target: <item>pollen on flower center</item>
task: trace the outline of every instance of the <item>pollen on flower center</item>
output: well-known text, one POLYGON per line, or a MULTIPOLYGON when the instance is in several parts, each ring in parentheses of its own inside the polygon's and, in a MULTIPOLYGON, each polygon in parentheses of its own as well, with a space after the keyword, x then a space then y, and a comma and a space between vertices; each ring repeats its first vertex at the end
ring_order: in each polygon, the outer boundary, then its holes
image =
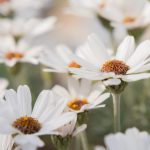
POLYGON ((5 54, 5 57, 10 60, 15 59, 19 59, 23 57, 24 55, 22 53, 18 52, 9 52, 5 54))
POLYGON ((125 17, 123 20, 123 21, 125 24, 132 23, 137 19, 134 17, 127 16, 129 17, 125 17))
POLYGON ((73 68, 80 68, 81 66, 74 61, 72 61, 68 66, 68 67, 73 68))
POLYGON ((87 99, 81 99, 83 100, 77 99, 75 99, 73 100, 68 103, 68 107, 74 110, 80 110, 82 106, 87 105, 85 104, 89 104, 88 103, 87 99))
POLYGON ((37 132, 41 129, 41 124, 38 122, 39 121, 31 117, 23 116, 25 117, 21 117, 15 121, 12 125, 13 127, 17 129, 24 134, 33 134, 37 132))
POLYGON ((117 60, 108 60, 110 61, 106 61, 103 65, 101 69, 102 72, 105 72, 110 73, 108 72, 113 72, 117 75, 125 75, 128 70, 129 70, 129 66, 124 63, 123 61, 117 60))

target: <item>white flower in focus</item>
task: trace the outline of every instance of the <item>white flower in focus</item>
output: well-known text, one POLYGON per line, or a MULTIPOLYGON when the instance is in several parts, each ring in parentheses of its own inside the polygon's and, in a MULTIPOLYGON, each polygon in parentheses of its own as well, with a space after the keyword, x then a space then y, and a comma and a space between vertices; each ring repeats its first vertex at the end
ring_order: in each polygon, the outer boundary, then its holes
POLYGON ((58 134, 60 133, 56 130, 66 124, 73 120, 76 115, 73 113, 69 112, 63 113, 64 111, 65 106, 66 102, 62 99, 57 102, 55 106, 51 105, 51 101, 55 101, 54 100, 55 95, 50 91, 46 90, 42 91, 38 97, 33 109, 32 108, 32 100, 30 91, 28 87, 26 86, 19 86, 17 92, 11 89, 6 91, 5 96, 5 100, 1 100, 0 105, 2 108, 0 111, 0 133, 15 135, 14 140, 16 144, 20 145, 21 149, 24 150, 34 150, 38 147, 42 147, 44 144, 39 137, 39 136, 43 135, 54 134, 58 134))
MULTIPOLYGON (((146 132, 140 132, 138 129, 134 128, 130 128, 132 129, 127 129, 125 133, 126 134, 120 133, 113 134, 106 136, 105 141, 105 145, 106 143, 107 150, 150 150, 150 135, 146 132)), ((105 150, 104 148, 100 147, 99 148, 97 147, 98 148, 94 150, 105 150)))
POLYGON ((11 135, 0 135, 0 150, 12 150, 14 142, 14 141, 11 135))
POLYGON ((67 90, 63 87, 58 85, 54 86, 52 90, 60 96, 65 98, 67 102, 66 105, 66 110, 72 111, 78 113, 85 112, 83 111, 93 109, 101 107, 105 107, 105 105, 101 103, 103 103, 108 97, 109 99, 110 94, 108 93, 103 93, 105 89, 101 84, 96 84, 92 85, 92 82, 88 80, 84 79, 83 79, 80 81, 76 79, 70 77, 69 79, 68 77, 68 90, 67 90))
POLYGON ((83 67, 79 68, 70 68, 69 70, 73 73, 77 75, 78 77, 85 78, 92 80, 101 80, 107 86, 115 85, 119 85, 122 81, 127 82, 131 82, 143 79, 148 78, 150 77, 150 73, 145 73, 150 70, 150 41, 148 40, 147 40, 143 42, 136 48, 135 47, 135 42, 133 37, 131 36, 127 36, 118 48, 115 56, 111 56, 107 53, 106 48, 100 40, 95 35, 91 35, 88 39, 88 44, 87 42, 88 48, 86 49, 79 49, 77 53, 81 57, 74 56, 74 60, 83 67))
POLYGON ((8 80, 1 78, 0 79, 0 99, 3 98, 7 87, 9 83, 8 80))
POLYGON ((71 50, 67 47, 62 45, 60 46, 58 46, 55 51, 50 51, 52 50, 42 52, 41 56, 40 61, 43 65, 47 66, 47 68, 43 70, 47 72, 54 72, 65 73, 69 73, 68 67, 69 68, 80 68, 81 66, 75 62, 72 58, 73 53, 74 54, 73 50, 71 50))
POLYGON ((38 60, 40 53, 42 49, 42 47, 41 46, 35 47, 30 47, 26 41, 25 40, 21 40, 17 45, 13 37, 9 36, 2 36, 4 37, 0 37, 0 63, 3 63, 10 67, 13 67, 16 63, 21 62, 35 64, 35 65, 39 63, 39 60, 38 60))
POLYGON ((24 37, 33 38, 39 36, 48 32, 53 29, 57 19, 55 18, 57 17, 49 17, 45 19, 34 19, 36 18, 31 19, 27 19, 17 18, 12 20, 10 19, 1 19, 0 22, 0 34, 8 34, 13 36, 16 40, 20 38, 26 38, 24 37))

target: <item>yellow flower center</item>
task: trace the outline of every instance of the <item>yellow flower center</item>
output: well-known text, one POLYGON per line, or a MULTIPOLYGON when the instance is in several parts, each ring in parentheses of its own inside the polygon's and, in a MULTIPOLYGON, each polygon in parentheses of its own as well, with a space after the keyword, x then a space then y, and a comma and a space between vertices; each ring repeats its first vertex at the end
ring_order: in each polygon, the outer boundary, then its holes
POLYGON ((124 63, 123 61, 117 60, 108 60, 110 61, 106 61, 103 65, 101 69, 102 72, 107 72, 105 73, 113 72, 117 75, 125 75, 129 69, 129 66, 124 63))
POLYGON ((5 57, 10 60, 15 59, 19 59, 24 57, 24 55, 22 53, 18 52, 9 52, 5 54, 5 57))
POLYGON ((81 107, 87 104, 88 104, 87 98, 86 100, 85 98, 81 100, 79 99, 75 99, 71 101, 68 103, 68 107, 72 109, 77 111, 81 109, 81 107))
POLYGON ((68 67, 73 68, 81 68, 81 66, 74 61, 72 61, 68 66, 68 67))
POLYGON ((136 18, 134 17, 127 16, 129 17, 126 17, 123 19, 123 23, 127 24, 135 22, 136 18))
POLYGON ((33 119, 35 118, 24 116, 26 117, 21 117, 15 121, 12 125, 12 126, 20 131, 24 134, 33 134, 37 132, 41 129, 41 124, 37 121, 39 120, 33 119))

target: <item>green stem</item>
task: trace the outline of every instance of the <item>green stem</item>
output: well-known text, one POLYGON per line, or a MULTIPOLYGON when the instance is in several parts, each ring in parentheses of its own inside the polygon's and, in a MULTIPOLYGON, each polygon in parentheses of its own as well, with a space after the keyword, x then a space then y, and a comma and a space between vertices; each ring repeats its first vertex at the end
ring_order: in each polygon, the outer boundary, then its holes
POLYGON ((83 150, 89 150, 88 142, 86 134, 86 132, 84 131, 80 133, 80 136, 83 150))
POLYGON ((113 103, 114 115, 114 130, 115 132, 119 132, 121 130, 120 123, 120 94, 112 94, 113 99, 113 103))

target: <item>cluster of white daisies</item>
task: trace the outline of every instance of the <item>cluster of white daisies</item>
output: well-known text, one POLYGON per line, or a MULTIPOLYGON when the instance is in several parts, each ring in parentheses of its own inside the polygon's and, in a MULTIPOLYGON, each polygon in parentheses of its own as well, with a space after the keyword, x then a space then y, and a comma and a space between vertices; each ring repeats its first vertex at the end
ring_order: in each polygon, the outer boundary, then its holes
MULTIPOLYGON (((146 0, 132 0, 128 1, 124 0, 70 0, 71 7, 67 8, 67 12, 78 14, 85 16, 96 17, 98 13, 98 16, 111 24, 110 27, 114 28, 117 37, 124 32, 126 36, 122 42, 116 47, 109 47, 103 42, 102 37, 93 34, 88 37, 87 41, 78 47, 75 51, 64 45, 60 45, 56 47, 55 51, 47 50, 44 45, 39 44, 33 45, 29 43, 49 32, 55 27, 56 17, 47 17, 43 18, 40 16, 43 9, 45 10, 51 2, 50 0, 0 0, 0 62, 9 67, 14 67, 19 63, 30 63, 36 65, 41 64, 45 66, 44 71, 48 72, 63 73, 68 76, 68 89, 56 84, 51 90, 42 90, 32 108, 32 98, 30 90, 28 86, 19 86, 16 92, 12 89, 6 90, 8 85, 8 81, 4 79, 0 80, 0 139, 0 150, 35 150, 39 147, 44 147, 44 142, 38 137, 45 135, 50 135, 55 146, 59 149, 64 146, 67 149, 68 144, 72 138, 83 131, 87 128, 86 113, 92 109, 105 107, 104 101, 108 99, 111 95, 120 95, 125 89, 129 82, 150 78, 150 40, 145 40, 136 46, 136 42, 133 36, 127 34, 138 28, 145 29, 150 23, 150 3, 146 0), (66 145, 66 138, 68 142, 66 145)), ((106 136, 105 143, 108 150, 150 150, 150 135, 145 132, 140 132, 135 128, 127 130, 125 134, 119 133, 106 136)), ((105 150, 105 148, 97 146, 95 150, 105 150)))

